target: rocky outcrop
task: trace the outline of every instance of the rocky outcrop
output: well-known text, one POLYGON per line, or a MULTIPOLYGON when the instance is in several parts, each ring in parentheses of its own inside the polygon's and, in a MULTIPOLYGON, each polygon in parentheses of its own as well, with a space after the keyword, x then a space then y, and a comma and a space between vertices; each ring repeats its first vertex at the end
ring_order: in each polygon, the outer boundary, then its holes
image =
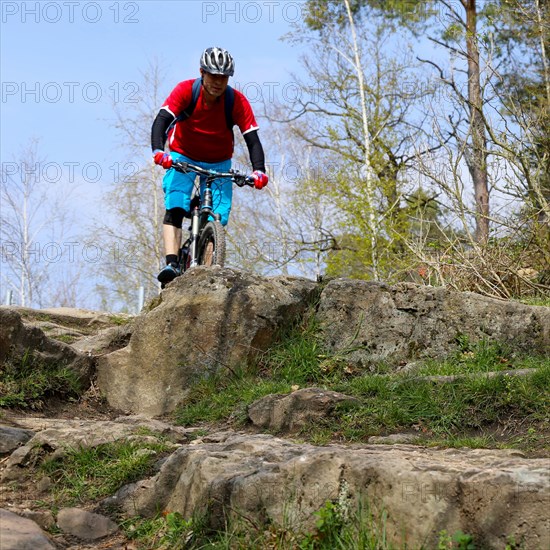
MULTIPOLYGON (((2 461, 0 504, 19 513, 0 511, 1 546, 17 548, 52 548, 52 542, 38 526, 50 530, 56 521, 66 537, 80 537, 90 549, 98 536, 124 537, 107 518, 95 514, 117 505, 129 516, 178 511, 187 519, 203 512, 210 527, 224 529, 226 517, 249 522, 259 528, 274 524, 298 531, 313 531, 317 512, 330 499, 353 521, 385 520, 385 535, 398 546, 436 548, 439 531, 472 533, 479 548, 504 548, 509 536, 525 548, 547 548, 550 541, 548 458, 527 459, 517 451, 455 449, 445 450, 395 443, 418 442, 417 433, 397 434, 369 438, 369 445, 332 445, 317 447, 262 434, 219 432, 204 436, 204 428, 184 429, 151 417, 171 412, 185 397, 194 381, 214 373, 231 374, 270 347, 284 328, 299 320, 314 302, 322 328, 320 337, 328 349, 318 367, 328 372, 342 361, 345 372, 351 376, 373 368, 379 360, 393 367, 427 357, 445 356, 457 346, 457 339, 502 341, 522 351, 550 353, 550 308, 526 306, 471 294, 406 284, 391 286, 360 281, 333 280, 323 288, 309 280, 285 277, 266 278, 222 268, 196 268, 166 287, 158 302, 131 323, 113 326, 113 317, 84 312, 71 322, 69 312, 51 312, 45 317, 31 311, 0 308, 0 360, 15 364, 32 354, 37 366, 49 360, 69 366, 89 383, 97 360, 98 386, 113 407, 144 415, 122 416, 113 421, 40 418, 23 415, 0 427, 2 461), (38 498, 46 497, 56 482, 35 469, 45 458, 62 458, 68 448, 92 447, 119 440, 140 442, 159 437, 165 450, 155 463, 156 475, 127 486, 92 510, 32 510, 38 498), (70 346, 47 336, 72 340, 70 346)), ((255 429, 293 434, 330 417, 338 407, 354 408, 358 399, 321 388, 303 388, 289 394, 265 396, 247 409, 255 429)), ((435 377, 433 383, 453 383, 456 377, 435 377)), ((532 375, 514 370, 507 375, 532 375)))
POLYGON ((113 314, 105 312, 65 307, 43 309, 39 310, 18 306, 10 306, 8 309, 18 314, 24 324, 28 327, 39 328, 48 338, 70 344, 76 350, 91 355, 98 355, 124 347, 128 342, 132 329, 133 316, 126 314, 113 314))
POLYGON ((343 368, 351 373, 376 369, 380 361, 391 368, 408 366, 417 359, 447 355, 466 339, 475 342, 482 339, 505 342, 516 349, 537 353, 550 353, 550 308, 530 306, 468 293, 411 284, 387 285, 347 279, 334 279, 324 287, 310 280, 288 277, 267 278, 231 269, 198 267, 178 278, 166 288, 155 304, 137 318, 118 318, 108 314, 61 308, 38 312, 24 308, 0 308, 0 361, 9 360, 21 361, 28 349, 39 359, 67 363, 87 384, 96 366, 99 389, 111 406, 128 412, 159 416, 173 411, 185 398, 193 382, 213 373, 224 372, 230 375, 269 347, 282 330, 300 318, 316 301, 322 341, 329 354, 328 363, 343 363, 343 368), (71 346, 47 337, 43 330, 56 337, 71 336, 71 346))
POLYGON ((472 534, 482 548, 503 548, 511 535, 526 548, 543 548, 550 539, 550 520, 548 516, 550 477, 547 459, 528 460, 511 452, 479 450, 436 450, 403 445, 347 447, 336 445, 321 447, 293 443, 266 435, 246 435, 225 432, 182 447, 172 454, 155 477, 138 483, 118 500, 129 515, 155 516, 159 509, 180 512, 185 518, 203 514, 211 527, 223 529, 226 517, 243 518, 255 525, 273 524, 297 531, 313 531, 316 518, 314 514, 329 500, 344 506, 353 520, 368 523, 368 517, 357 517, 361 509, 379 522, 385 513, 385 529, 388 540, 398 545, 405 543, 408 548, 436 547, 439 532, 444 529, 451 533, 460 530, 472 534))
POLYGON ((283 328, 300 318, 310 303, 317 289, 316 283, 305 279, 285 277, 266 278, 230 269, 216 267, 208 268, 200 267, 189 271, 177 279, 163 291, 161 303, 149 312, 136 319, 134 330, 127 347, 98 359, 98 384, 111 406, 123 410, 157 416, 173 411, 186 396, 192 383, 205 376, 221 371, 230 375, 233 369, 243 366, 270 346, 283 328))
POLYGON ((468 292, 457 292, 446 289, 402 283, 391 287, 383 284, 354 280, 336 279, 329 282, 322 293, 318 309, 318 317, 322 325, 325 342, 331 352, 340 356, 354 366, 367 370, 377 362, 383 361, 392 367, 419 358, 445 356, 458 347, 458 337, 467 338, 473 343, 484 339, 508 344, 515 349, 536 353, 550 353, 550 308, 523 305, 519 303, 491 298, 468 292))
MULTIPOLYGON (((157 474, 124 487, 91 510, 68 509, 57 515, 56 522, 65 534, 89 541, 115 533, 115 526, 104 515, 105 510, 121 509, 127 517, 141 516, 154 517, 160 511, 181 513, 186 519, 203 517, 209 527, 223 530, 227 518, 238 522, 244 518, 259 530, 269 525, 306 533, 314 531, 317 511, 330 501, 352 522, 383 527, 386 537, 397 546, 436 548, 441 529, 451 533, 461 530, 474 536, 478 548, 503 549, 509 536, 525 548, 545 548, 550 538, 550 519, 547 512, 550 501, 550 473, 547 459, 527 459, 518 451, 456 449, 442 450, 409 445, 337 445, 313 446, 262 434, 248 434, 229 431, 205 434, 197 429, 186 429, 143 417, 135 416, 105 421, 20 418, 22 426, 37 433, 27 444, 17 449, 1 465, 3 491, 0 495, 1 503, 22 515, 50 528, 54 517, 43 510, 28 510, 51 489, 52 480, 36 478, 37 467, 48 458, 61 458, 67 449, 91 447, 118 440, 148 443, 162 440, 169 453, 156 462, 157 474), (21 489, 27 484, 33 484, 28 499, 21 501, 21 489)), ((348 402, 346 397, 329 391, 325 397, 318 388, 304 388, 293 401, 301 404, 302 414, 307 418, 306 403, 311 405, 312 415, 321 418, 323 407, 327 415, 335 404, 348 402)), ((37 526, 26 523, 9 535, 24 541, 31 535, 34 544, 49 544, 37 526)), ((395 443, 386 439, 380 443, 395 443)))
POLYGON ((12 308, 0 307, 0 364, 8 361, 17 364, 32 363, 34 369, 65 366, 74 372, 83 386, 88 387, 94 369, 92 358, 87 354, 79 352, 67 344, 50 338, 40 328, 24 323, 18 312, 12 308))

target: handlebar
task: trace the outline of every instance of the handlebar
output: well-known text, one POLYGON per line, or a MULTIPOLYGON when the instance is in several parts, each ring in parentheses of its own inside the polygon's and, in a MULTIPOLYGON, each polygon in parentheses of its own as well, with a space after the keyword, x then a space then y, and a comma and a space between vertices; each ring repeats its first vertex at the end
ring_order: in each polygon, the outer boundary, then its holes
POLYGON ((180 172, 185 173, 194 172, 200 175, 212 178, 230 178, 237 186, 242 187, 245 185, 254 186, 254 180, 252 177, 232 169, 228 172, 220 172, 213 170, 200 167, 187 162, 179 161, 174 161, 171 167, 180 172))

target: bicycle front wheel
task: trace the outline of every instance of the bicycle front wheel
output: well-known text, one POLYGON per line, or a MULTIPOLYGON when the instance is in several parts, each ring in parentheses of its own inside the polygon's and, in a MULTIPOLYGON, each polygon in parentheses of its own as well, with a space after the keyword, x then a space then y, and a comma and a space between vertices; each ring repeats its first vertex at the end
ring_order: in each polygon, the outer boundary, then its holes
POLYGON ((224 266, 226 250, 225 235, 225 229, 219 221, 210 221, 205 226, 199 239, 198 252, 198 264, 208 266, 215 265, 224 266))

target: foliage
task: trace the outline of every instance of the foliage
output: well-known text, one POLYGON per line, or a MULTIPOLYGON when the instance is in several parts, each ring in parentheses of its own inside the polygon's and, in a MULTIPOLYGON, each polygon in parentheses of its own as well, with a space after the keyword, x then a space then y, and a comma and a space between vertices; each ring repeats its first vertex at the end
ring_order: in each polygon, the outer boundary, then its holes
POLYGON ((364 222, 371 207, 353 175, 357 171, 362 143, 358 103, 358 81, 349 63, 336 61, 352 54, 346 36, 351 30, 343 2, 310 0, 306 3, 305 34, 320 46, 304 67, 327 94, 314 105, 314 123, 307 123, 308 104, 295 111, 302 125, 296 136, 313 146, 341 151, 340 174, 334 185, 318 180, 319 195, 330 196, 339 210, 340 225, 327 228, 332 240, 326 259, 327 275, 373 278, 380 266, 381 278, 389 282, 401 280, 442 284, 504 298, 550 293, 547 270, 550 233, 548 125, 550 82, 548 67, 547 1, 505 0, 480 4, 362 0, 350 2, 356 25, 364 38, 360 46, 370 53, 370 64, 363 63, 373 150, 371 159, 377 181, 377 232, 364 222), (396 56, 387 47, 381 57, 376 47, 388 32, 395 36, 398 28, 401 43, 414 36, 409 48, 433 74, 426 82, 417 66, 404 67, 396 81, 391 78, 396 56), (415 212, 410 208, 416 188, 427 194, 434 209, 415 212), (447 61, 435 54, 426 60, 418 52, 426 35, 432 46, 449 57, 447 61), (407 144, 407 136, 415 136, 408 148, 416 149, 416 163, 401 153, 400 147, 407 144), (400 85, 410 77, 414 82, 410 93, 404 95, 400 85), (468 189, 475 183, 475 202, 471 204, 468 189), (494 203, 489 211, 489 186, 494 203))
POLYGON ((310 38, 317 46, 315 54, 304 59, 305 81, 297 80, 304 93, 289 106, 287 118, 294 137, 326 156, 328 161, 312 183, 318 196, 328 198, 334 207, 334 215, 321 221, 321 232, 326 238, 321 245, 326 252, 327 273, 331 276, 352 274, 363 278, 391 280, 395 273, 408 269, 410 255, 403 241, 410 232, 412 220, 407 198, 417 193, 404 176, 415 159, 414 144, 421 142, 426 150, 439 147, 419 114, 420 103, 434 94, 434 87, 406 86, 415 79, 416 66, 409 57, 391 48, 390 42, 396 31, 383 22, 378 12, 372 10, 362 19, 356 11, 358 29, 357 40, 350 39, 347 24, 333 14, 344 12, 341 3, 312 3, 312 9, 329 12, 319 16, 324 24, 300 30, 295 39, 310 38))
POLYGON ((70 505, 94 500, 113 494, 122 486, 142 478, 152 471, 153 463, 158 459, 158 455, 170 448, 163 442, 138 441, 139 439, 100 444, 94 447, 72 448, 67 449, 61 457, 48 459, 39 467, 42 473, 49 476, 54 483, 54 496, 58 505, 70 505))
POLYGON ((376 519, 363 502, 354 510, 350 511, 344 482, 338 501, 327 501, 315 514, 316 518, 315 527, 311 532, 304 533, 282 525, 257 525, 236 513, 226 520, 225 530, 217 531, 205 529, 207 516, 185 519, 177 512, 166 512, 152 519, 132 518, 122 524, 128 537, 144 544, 151 549, 167 549, 174 550, 211 548, 216 549, 246 550, 252 548, 271 548, 281 550, 327 550, 351 548, 361 550, 390 550, 397 547, 387 542, 385 532, 385 516, 376 519))
POLYGON ((115 103, 112 110, 116 119, 113 124, 119 133, 125 156, 121 162, 116 163, 118 171, 103 198, 105 208, 112 216, 113 222, 104 216, 96 222, 93 232, 95 241, 103 252, 99 265, 101 277, 96 285, 101 301, 101 309, 112 311, 136 312, 139 288, 143 287, 145 300, 155 297, 159 291, 156 275, 163 259, 162 240, 162 216, 164 212, 162 185, 163 170, 153 165, 148 154, 144 154, 144 148, 150 141, 150 130, 155 114, 166 96, 161 90, 162 75, 158 62, 150 64, 143 73, 139 86, 141 96, 138 102, 115 103))
POLYGON ((65 262, 61 271, 57 265, 62 252, 60 243, 64 241, 66 245, 76 237, 69 234, 67 227, 73 222, 66 204, 69 197, 75 190, 74 183, 69 190, 62 182, 51 182, 38 167, 48 165, 40 154, 39 140, 31 139, 22 149, 19 158, 11 162, 2 162, 0 178, 0 240, 2 252, 0 275, 0 285, 4 291, 11 290, 13 294, 12 303, 29 307, 44 307, 53 303, 59 306, 75 306, 77 301, 77 283, 81 274, 77 266, 67 266, 65 262))
POLYGON ((513 232, 509 235, 492 238, 484 245, 476 245, 458 235, 447 234, 437 243, 427 244, 426 240, 412 246, 418 259, 415 265, 417 273, 421 269, 421 277, 414 282, 425 283, 435 286, 446 286, 461 291, 470 291, 485 295, 503 298, 527 298, 543 300, 550 295, 550 232, 547 237, 542 233, 535 231, 526 235, 513 232))
POLYGON ((52 397, 73 398, 78 397, 82 390, 77 374, 69 368, 62 364, 46 363, 37 355, 27 350, 19 362, 10 357, 0 365, 0 407, 18 407, 36 409, 42 408, 46 400, 52 397))
POLYGON ((448 534, 446 530, 440 531, 438 550, 449 550, 453 549, 468 550, 475 550, 476 547, 473 541, 473 537, 460 531, 455 532, 452 536, 448 534))

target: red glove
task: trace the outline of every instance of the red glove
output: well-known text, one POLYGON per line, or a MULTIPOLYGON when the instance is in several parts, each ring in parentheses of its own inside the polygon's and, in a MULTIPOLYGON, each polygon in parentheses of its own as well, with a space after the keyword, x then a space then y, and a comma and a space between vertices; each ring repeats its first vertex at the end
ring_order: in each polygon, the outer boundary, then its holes
POLYGON ((163 168, 168 169, 172 167, 173 160, 169 154, 161 150, 153 150, 153 156, 154 162, 158 165, 162 166, 163 168))
POLYGON ((268 177, 264 172, 256 170, 252 173, 250 177, 254 180, 254 185, 256 189, 261 189, 267 185, 269 180, 268 181, 268 177))

